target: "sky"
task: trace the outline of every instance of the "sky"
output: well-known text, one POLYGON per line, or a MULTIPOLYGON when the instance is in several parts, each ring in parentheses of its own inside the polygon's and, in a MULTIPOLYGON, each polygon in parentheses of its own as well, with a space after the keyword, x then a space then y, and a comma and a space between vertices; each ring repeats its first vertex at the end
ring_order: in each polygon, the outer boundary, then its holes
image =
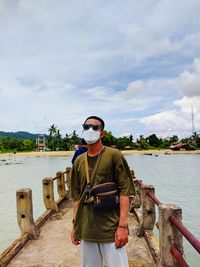
POLYGON ((80 136, 82 132, 81 125, 88 116, 93 115, 99 116, 104 119, 106 125, 105 129, 110 131, 117 137, 132 134, 134 138, 141 135, 148 136, 153 133, 160 137, 167 137, 175 134, 181 137, 192 136, 192 108, 194 119, 194 130, 200 132, 200 0, 135 0, 129 1, 109 0, 58 0, 0 0, 0 131, 28 131, 32 133, 47 133, 50 126, 54 123, 63 135, 72 133, 75 129, 80 136))

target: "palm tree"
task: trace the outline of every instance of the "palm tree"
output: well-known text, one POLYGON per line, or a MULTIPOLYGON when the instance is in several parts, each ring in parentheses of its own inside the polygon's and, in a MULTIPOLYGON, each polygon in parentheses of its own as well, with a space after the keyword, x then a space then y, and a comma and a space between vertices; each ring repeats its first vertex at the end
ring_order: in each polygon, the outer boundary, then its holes
POLYGON ((55 135, 57 142, 57 148, 59 151, 60 147, 60 141, 62 140, 61 136, 62 137, 60 133, 60 130, 57 130, 55 135))
POLYGON ((53 126, 52 124, 48 130, 49 134, 48 139, 48 146, 51 150, 55 150, 55 138, 57 131, 57 125, 56 127, 53 123, 53 126))

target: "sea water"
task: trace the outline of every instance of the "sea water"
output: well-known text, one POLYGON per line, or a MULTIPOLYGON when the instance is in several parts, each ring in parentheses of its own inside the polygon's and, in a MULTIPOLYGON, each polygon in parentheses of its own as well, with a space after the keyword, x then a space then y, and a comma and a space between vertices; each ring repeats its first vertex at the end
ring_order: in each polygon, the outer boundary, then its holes
MULTIPOLYGON (((156 155, 132 155, 126 156, 128 162, 131 169, 133 169, 137 178, 142 180, 143 184, 155 186, 155 195, 162 203, 169 204, 176 204, 182 208, 183 223, 190 231, 194 236, 200 240, 200 222, 199 218, 200 214, 200 175, 199 171, 200 165, 200 154, 174 154, 168 155, 162 154, 156 155)), ((185 258, 191 267, 195 267, 200 266, 199 263, 200 258, 198 252, 192 247, 188 241, 184 237, 184 250, 185 258)))
MULTIPOLYGON (((177 204, 182 208, 183 214, 183 224, 200 240, 200 225, 198 217, 200 213, 200 179, 199 174, 200 158, 200 154, 184 154, 168 155, 162 154, 154 155, 137 155, 133 154, 125 156, 129 164, 130 168, 134 170, 137 178, 142 180, 144 184, 150 184, 154 186, 156 190, 156 196, 162 203, 169 204, 177 204)), ((36 220, 45 210, 42 193, 42 179, 46 177, 55 177, 57 171, 64 171, 66 167, 71 165, 71 156, 19 156, 17 155, 5 156, 0 155, 0 252, 4 250, 8 245, 20 235, 20 231, 17 224, 16 207, 16 190, 27 187, 32 189, 34 219, 36 220)), ((188 241, 184 241, 185 255, 187 261, 191 267, 197 267, 199 263, 199 256, 195 249, 194 250, 188 241)))

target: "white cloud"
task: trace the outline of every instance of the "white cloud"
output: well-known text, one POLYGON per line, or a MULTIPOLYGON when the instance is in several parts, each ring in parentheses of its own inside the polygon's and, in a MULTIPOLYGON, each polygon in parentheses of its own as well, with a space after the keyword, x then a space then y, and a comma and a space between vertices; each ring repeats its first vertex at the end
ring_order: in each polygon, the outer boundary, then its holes
POLYGON ((200 114, 200 96, 195 96, 193 97, 184 97, 181 99, 174 102, 175 105, 179 107, 180 107, 180 111, 184 113, 188 113, 191 114, 192 108, 195 115, 196 113, 196 115, 200 114))
POLYGON ((154 115, 142 118, 141 121, 141 123, 145 123, 149 129, 149 131, 156 132, 170 132, 174 131, 174 132, 178 129, 174 129, 177 127, 177 116, 176 111, 163 111, 165 112, 158 113, 154 115))
POLYGON ((0 12, 4 12, 5 10, 5 8, 6 0, 0 0, 0 12))
MULTIPOLYGON (((8 1, 0 0, 1 23, 0 28, 1 32, 0 39, 1 46, 0 53, 0 88, 4 88, 0 93, 0 126, 2 130, 12 130, 47 131, 50 124, 55 123, 64 131, 69 132, 75 129, 79 129, 83 119, 89 115, 94 114, 104 117, 110 129, 117 134, 133 132, 146 132, 152 128, 151 121, 155 124, 155 118, 151 117, 140 124, 138 120, 151 114, 161 114, 170 118, 166 119, 168 128, 176 114, 184 114, 184 121, 187 120, 185 101, 181 96, 198 96, 199 72, 200 21, 199 16, 200 4, 199 0, 183 1, 179 0, 160 1, 154 0, 121 2, 112 0, 104 3, 98 0, 90 1, 68 1, 60 0, 58 5, 54 0, 44 1, 28 1, 24 0, 8 1), (195 56, 197 58, 192 69, 190 65, 195 56), (180 95, 180 82, 184 86, 180 95), (170 114, 170 109, 174 110, 174 115, 170 114)), ((170 129, 175 129, 174 123, 170 129)), ((187 101, 189 107, 189 97, 187 101)))
POLYGON ((123 25, 120 29, 125 37, 124 48, 132 57, 138 61, 144 60, 148 58, 173 52, 182 53, 182 49, 187 50, 187 53, 192 53, 198 49, 199 37, 198 27, 199 21, 200 1, 175 1, 171 0, 169 1, 155 1, 150 4, 148 12, 142 12, 142 16, 136 16, 136 21, 127 25, 123 25), (198 30, 195 34, 189 27, 186 34, 184 32, 184 28, 188 26, 189 21, 194 28, 198 30), (177 36, 177 31, 180 34, 177 36))
POLYGON ((109 93, 107 88, 106 88, 102 86, 101 87, 99 86, 100 87, 95 87, 87 89, 84 90, 84 92, 88 95, 89 95, 90 98, 100 100, 105 100, 109 97, 108 93, 109 93))
POLYGON ((170 78, 166 79, 162 78, 153 78, 155 79, 137 80, 132 82, 128 84, 128 86, 124 91, 123 90, 119 96, 120 99, 126 101, 126 105, 130 105, 136 109, 146 109, 152 107, 152 110, 156 105, 160 105, 161 102, 165 102, 172 97, 172 94, 177 94, 178 88, 178 82, 177 78, 170 78))
MULTIPOLYGON (((144 124, 147 128, 149 132, 156 133, 162 136, 166 135, 165 136, 177 133, 181 136, 190 136, 192 133, 192 111, 193 109, 194 118, 195 130, 200 131, 200 58, 195 58, 191 67, 192 71, 185 70, 176 78, 167 80, 162 83, 160 87, 161 89, 163 85, 166 91, 168 86, 178 88, 182 91, 185 96, 181 98, 174 101, 172 106, 172 110, 165 110, 161 112, 156 113, 150 116, 145 116, 139 121, 144 124)), ((160 82, 157 80, 158 84, 160 82)), ((154 81, 154 86, 156 84, 154 81)))
POLYGON ((189 96, 199 96, 200 94, 200 59, 197 58, 194 60, 193 69, 194 67, 193 72, 191 72, 187 70, 180 74, 180 78, 181 88, 183 92, 184 95, 189 96))
POLYGON ((51 81, 46 80, 42 81, 31 75, 26 75, 22 77, 18 77, 17 79, 22 87, 39 92, 42 91, 53 91, 58 93, 62 92, 65 93, 70 91, 73 90, 73 86, 70 84, 66 84, 61 81, 51 81))
POLYGON ((139 80, 138 81, 134 81, 130 83, 124 93, 124 97, 127 99, 129 99, 137 96, 141 94, 145 90, 143 81, 139 80))
POLYGON ((185 54, 185 55, 189 55, 198 49, 200 45, 200 34, 197 30, 197 32, 187 34, 179 41, 175 44, 175 50, 185 54))
POLYGON ((191 107, 193 107, 194 115, 195 129, 196 131, 200 131, 200 97, 196 97, 190 98, 185 97, 181 99, 174 102, 175 106, 176 106, 180 109, 168 110, 155 114, 154 115, 145 117, 140 120, 141 123, 145 124, 148 128, 149 132, 155 133, 162 136, 166 136, 174 134, 178 134, 180 136, 188 136, 192 135, 192 119, 191 115, 192 110, 191 107))

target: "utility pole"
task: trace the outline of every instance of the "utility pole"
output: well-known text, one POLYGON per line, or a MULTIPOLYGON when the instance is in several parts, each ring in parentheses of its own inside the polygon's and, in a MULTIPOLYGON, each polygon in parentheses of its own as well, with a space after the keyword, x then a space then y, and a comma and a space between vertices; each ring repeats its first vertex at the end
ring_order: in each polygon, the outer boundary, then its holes
POLYGON ((191 106, 191 110, 192 122, 192 134, 196 133, 195 132, 194 118, 193 107, 194 106, 191 106))

